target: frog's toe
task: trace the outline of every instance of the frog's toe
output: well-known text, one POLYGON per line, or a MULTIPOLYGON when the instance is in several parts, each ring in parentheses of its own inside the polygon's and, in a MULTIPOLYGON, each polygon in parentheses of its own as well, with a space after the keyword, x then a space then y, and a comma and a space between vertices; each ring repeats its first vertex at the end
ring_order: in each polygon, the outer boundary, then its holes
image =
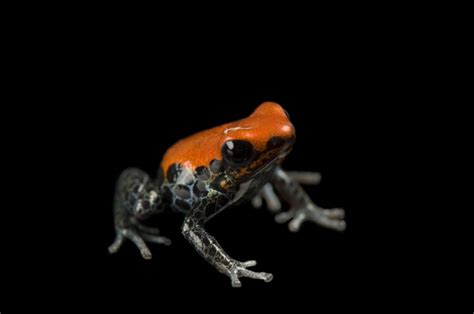
POLYGON ((305 213, 305 220, 312 221, 326 228, 330 229, 343 232, 346 228, 346 223, 344 220, 345 215, 345 211, 341 208, 329 209, 324 209, 314 206, 313 206, 303 212, 305 213))
POLYGON ((262 280, 266 282, 268 282, 272 281, 273 277, 274 276, 270 273, 262 272, 257 272, 251 271, 247 269, 242 269, 240 273, 242 277, 247 277, 249 278, 262 280))
POLYGON ((136 245, 144 259, 151 259, 152 257, 151 251, 149 249, 142 237, 139 233, 132 229, 122 229, 120 231, 122 235, 130 240, 136 245))
POLYGON ((242 285, 241 281, 239 280, 237 276, 233 277, 231 277, 231 283, 232 287, 236 288, 240 288, 242 285))
POLYGON ((336 208, 332 209, 323 209, 323 215, 324 215, 329 218, 342 219, 346 218, 345 217, 345 210, 341 208, 336 208))
POLYGON ((150 227, 143 224, 135 219, 132 219, 131 222, 133 225, 139 236, 143 238, 144 240, 148 242, 166 245, 168 246, 172 244, 172 241, 168 238, 164 236, 158 235, 160 234, 160 230, 158 228, 154 227, 150 227))
POLYGON ((261 272, 256 272, 246 269, 249 267, 255 266, 258 263, 254 260, 243 262, 236 262, 233 268, 230 273, 231 283, 233 287, 241 287, 242 285, 238 277, 246 277, 254 279, 262 280, 266 282, 270 282, 273 278, 273 276, 271 273, 261 272))
POLYGON ((286 171, 287 175, 292 179, 296 181, 301 184, 308 185, 316 185, 320 183, 321 179, 321 174, 317 172, 313 172, 295 171, 286 171))
POLYGON ((136 225, 138 229, 141 233, 144 233, 152 235, 156 235, 160 234, 160 232, 158 228, 146 226, 140 223, 136 223, 136 225))
POLYGON ((108 248, 109 253, 112 254, 116 253, 120 248, 123 243, 124 238, 122 234, 117 233, 114 241, 108 248))
POLYGON ((277 214, 274 218, 277 223, 285 223, 287 222, 294 217, 295 213, 295 210, 291 210, 277 214))
POLYGON ((152 255, 151 251, 147 248, 144 248, 140 249, 140 252, 143 258, 147 260, 148 260, 152 259, 152 255))
POLYGON ((154 243, 158 244, 162 244, 168 246, 172 244, 172 243, 171 239, 168 238, 163 236, 159 236, 146 234, 142 234, 142 236, 145 241, 154 243))
POLYGON ((275 216, 275 221, 279 223, 284 223, 290 221, 288 225, 289 230, 293 232, 298 232, 304 221, 311 221, 323 227, 337 231, 344 231, 346 228, 346 222, 344 221, 345 211, 339 208, 333 209, 322 209, 311 203, 307 206, 302 208, 294 209, 279 214, 275 216))
POLYGON ((263 204, 263 201, 261 196, 259 195, 261 194, 257 194, 256 196, 252 198, 251 202, 253 207, 256 208, 261 208, 263 204))

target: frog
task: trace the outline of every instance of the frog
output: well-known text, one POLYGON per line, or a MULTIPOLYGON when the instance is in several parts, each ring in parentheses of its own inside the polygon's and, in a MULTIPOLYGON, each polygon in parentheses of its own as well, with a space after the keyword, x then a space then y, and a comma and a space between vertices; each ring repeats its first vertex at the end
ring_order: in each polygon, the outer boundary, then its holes
POLYGON ((120 174, 116 185, 113 210, 115 233, 115 239, 108 249, 110 254, 116 253, 127 239, 134 243, 144 259, 151 259, 152 255, 147 243, 170 245, 172 240, 160 234, 160 229, 145 224, 148 218, 166 212, 180 213, 184 215, 181 232, 184 237, 205 260, 217 270, 230 278, 232 287, 242 287, 241 278, 245 277, 269 282, 274 278, 271 273, 254 271, 249 269, 257 264, 256 260, 239 261, 228 255, 215 238, 206 231, 205 226, 211 219, 223 211, 249 201, 254 207, 259 208, 265 203, 269 211, 274 214, 276 223, 287 223, 290 231, 297 232, 306 220, 326 228, 342 232, 346 228, 344 208, 327 209, 316 206, 301 185, 319 183, 321 176, 316 172, 283 170, 282 162, 292 149, 296 138, 295 129, 286 110, 280 104, 268 101, 259 105, 248 117, 196 133, 177 142, 166 151, 159 166, 157 176, 153 178, 139 168, 127 168, 120 174), (289 205, 289 210, 283 211, 282 200, 289 205))

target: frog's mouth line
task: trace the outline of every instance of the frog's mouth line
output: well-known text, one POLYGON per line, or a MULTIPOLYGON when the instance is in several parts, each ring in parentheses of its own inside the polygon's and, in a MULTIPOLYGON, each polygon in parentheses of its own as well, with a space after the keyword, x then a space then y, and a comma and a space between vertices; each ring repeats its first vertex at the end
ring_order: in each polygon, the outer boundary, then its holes
POLYGON ((268 151, 264 153, 259 154, 256 160, 253 161, 245 171, 241 172, 237 172, 236 178, 242 182, 247 182, 245 181, 251 180, 257 177, 271 168, 282 161, 288 154, 292 149, 292 143, 290 142, 282 151, 271 159, 269 160, 264 156, 272 152, 268 151), (264 166, 260 165, 264 163, 264 166), (264 162, 260 160, 265 160, 264 162))
POLYGON ((260 175, 261 173, 266 171, 273 166, 283 159, 285 155, 281 156, 277 156, 274 158, 264 166, 263 167, 259 169, 248 178, 251 179, 252 179, 260 175))

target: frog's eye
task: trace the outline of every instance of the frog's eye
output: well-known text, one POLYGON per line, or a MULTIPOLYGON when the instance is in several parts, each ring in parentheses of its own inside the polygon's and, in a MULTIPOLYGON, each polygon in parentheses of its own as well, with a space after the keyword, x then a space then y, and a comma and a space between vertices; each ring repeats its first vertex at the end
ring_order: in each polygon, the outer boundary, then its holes
POLYGON ((226 142, 225 142, 222 148, 222 152, 224 159, 232 163, 236 164, 240 164, 244 163, 248 161, 253 157, 254 151, 252 144, 247 141, 241 140, 231 140, 226 142))

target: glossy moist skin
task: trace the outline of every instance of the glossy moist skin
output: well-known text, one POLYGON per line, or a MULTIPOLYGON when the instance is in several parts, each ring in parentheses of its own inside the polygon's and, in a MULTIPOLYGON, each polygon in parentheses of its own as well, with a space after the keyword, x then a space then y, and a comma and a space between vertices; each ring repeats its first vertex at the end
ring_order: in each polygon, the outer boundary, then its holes
POLYGON ((277 103, 267 102, 260 105, 251 115, 246 118, 197 133, 179 141, 167 150, 160 165, 157 178, 152 180, 144 171, 133 168, 126 169, 121 175, 117 184, 114 207, 116 238, 108 250, 112 253, 117 252, 124 240, 129 239, 136 244, 144 258, 149 259, 152 255, 144 241, 170 244, 170 240, 160 235, 157 229, 145 226, 140 222, 154 214, 169 210, 185 214, 182 230, 184 237, 192 244, 199 254, 218 270, 231 278, 232 286, 241 287, 240 277, 247 277, 271 282, 272 274, 251 271, 246 268, 256 265, 256 261, 240 262, 233 259, 222 249, 215 239, 205 231, 204 226, 207 221, 223 210, 252 198, 255 206, 261 206, 263 198, 272 212, 281 210, 280 202, 273 189, 291 206, 289 211, 280 213, 276 217, 277 222, 286 222, 290 220, 289 226, 291 231, 297 231, 303 221, 309 220, 326 227, 341 231, 345 228, 344 211, 340 209, 328 210, 317 207, 303 190, 299 183, 316 183, 319 179, 319 174, 307 172, 285 173, 280 166, 285 156, 290 152, 295 140, 295 130, 286 111, 277 103))

